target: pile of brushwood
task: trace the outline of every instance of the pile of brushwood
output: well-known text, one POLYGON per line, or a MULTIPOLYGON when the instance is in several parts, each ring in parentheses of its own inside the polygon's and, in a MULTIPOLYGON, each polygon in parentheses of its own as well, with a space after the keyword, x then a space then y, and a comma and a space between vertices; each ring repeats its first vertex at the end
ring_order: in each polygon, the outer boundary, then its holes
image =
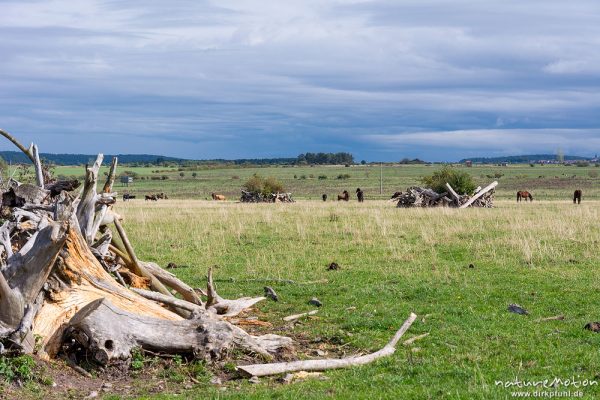
POLYGON ((113 191, 118 159, 113 159, 106 181, 97 192, 98 176, 103 157, 99 154, 93 165, 86 167, 82 189, 74 192, 75 184, 54 182, 41 164, 36 144, 26 148, 7 132, 0 130, 0 134, 15 144, 35 164, 36 184, 22 184, 12 180, 2 196, 2 225, 0 229, 0 354, 33 353, 44 359, 63 357, 76 370, 85 372, 78 364, 83 361, 103 367, 125 369, 129 366, 133 351, 147 351, 167 355, 179 354, 212 362, 225 359, 241 352, 248 355, 237 369, 244 376, 264 376, 303 370, 322 370, 364 364, 393 353, 400 338, 417 317, 412 313, 390 342, 376 353, 348 358, 270 362, 279 358, 284 350, 289 357, 293 339, 271 334, 252 336, 229 319, 266 298, 262 297, 226 300, 217 294, 212 276, 212 269, 208 269, 206 291, 192 288, 156 264, 139 260, 122 224, 122 219, 113 208, 117 196, 113 191))
POLYGON ((240 200, 242 202, 248 203, 277 202, 290 203, 294 202, 293 198, 291 193, 274 193, 264 194, 260 192, 253 192, 242 190, 242 194, 240 200))
POLYGON ((483 189, 481 187, 477 188, 473 195, 460 195, 456 193, 450 184, 446 183, 446 187, 447 191, 440 193, 428 188, 414 187, 410 187, 404 192, 395 192, 390 201, 396 202, 398 207, 408 208, 411 207, 454 207, 458 208, 475 207, 484 207, 489 208, 493 207, 495 188, 498 183, 494 182, 483 189))

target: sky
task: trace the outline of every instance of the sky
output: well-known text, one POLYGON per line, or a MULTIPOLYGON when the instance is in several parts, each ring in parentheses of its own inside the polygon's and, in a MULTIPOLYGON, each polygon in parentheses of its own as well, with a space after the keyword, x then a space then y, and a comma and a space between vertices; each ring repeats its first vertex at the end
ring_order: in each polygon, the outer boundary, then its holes
MULTIPOLYGON (((600 2, 596 0, 452 0, 236 0, 143 0, 46 0, 0 0, 0 126, 27 143, 35 141, 42 152, 83 153, 148 153, 196 159, 229 158, 294 157, 303 152, 352 152, 357 160, 390 161, 416 157, 432 161, 449 161, 471 157, 564 152, 568 154, 590 156, 600 152, 600 2)), ((12 150, 10 142, 1 140, 0 150, 12 150)))

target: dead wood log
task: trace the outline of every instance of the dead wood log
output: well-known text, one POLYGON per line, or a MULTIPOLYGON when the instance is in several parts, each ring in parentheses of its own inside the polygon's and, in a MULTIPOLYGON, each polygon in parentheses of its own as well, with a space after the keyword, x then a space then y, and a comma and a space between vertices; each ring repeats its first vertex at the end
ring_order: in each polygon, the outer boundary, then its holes
POLYGON ((283 318, 283 321, 288 322, 292 322, 302 318, 308 316, 314 315, 318 313, 318 310, 312 310, 312 311, 304 313, 296 314, 288 316, 283 318))
POLYGON ((120 360, 128 360, 134 348, 148 349, 157 352, 165 352, 171 354, 192 354, 199 358, 210 360, 220 359, 233 349, 238 348, 251 353, 259 354, 268 359, 272 358, 271 353, 291 344, 291 339, 272 335, 255 337, 227 322, 211 316, 210 313, 200 313, 190 320, 166 321, 162 319, 143 316, 119 309, 106 299, 99 299, 84 307, 71 319, 67 336, 73 338, 90 351, 97 362, 104 365, 120 360))
POLYGON ((201 298, 196 293, 194 289, 179 279, 173 274, 160 267, 158 264, 150 262, 140 262, 151 274, 163 284, 179 293, 187 301, 199 305, 203 305, 201 298))
POLYGON ((249 376, 255 376, 259 377, 299 371, 321 371, 362 365, 370 363, 380 358, 391 355, 395 352, 397 343, 405 332, 408 330, 417 317, 413 312, 404 323, 387 345, 377 352, 366 355, 337 359, 308 360, 278 363, 238 366, 237 369, 249 376))
POLYGON ((200 312, 205 311, 205 309, 196 304, 183 300, 161 294, 157 292, 145 290, 144 289, 132 288, 131 290, 145 298, 164 304, 169 305, 191 312, 200 312))
POLYGON ((206 309, 224 317, 232 317, 251 307, 255 304, 266 299, 265 297, 259 297, 253 298, 249 297, 245 297, 233 300, 224 299, 218 295, 214 283, 212 273, 212 267, 209 267, 207 278, 207 294, 206 309))
POLYGON ((77 219, 79 223, 80 229, 86 241, 90 244, 94 241, 94 237, 92 236, 97 196, 96 188, 97 184, 99 170, 103 159, 103 154, 98 154, 95 163, 90 167, 86 167, 86 172, 83 190, 81 195, 81 199, 77 208, 77 219))
POLYGON ((446 183, 446 186, 450 193, 457 203, 458 205, 460 201, 460 196, 458 195, 449 183, 446 183))
POLYGON ((468 207, 472 204, 478 199, 488 192, 492 190, 498 185, 498 181, 494 181, 494 182, 487 186, 481 190, 467 201, 466 203, 462 204, 459 208, 463 209, 468 207))
POLYGON ((150 279, 152 288, 166 295, 172 296, 168 289, 152 274, 140 263, 130 242, 125 231, 117 218, 113 222, 126 250, 130 260, 130 266, 132 267, 132 271, 139 276, 144 277, 150 279))
POLYGON ((44 178, 41 161, 40 160, 39 153, 37 145, 33 144, 32 144, 31 148, 32 150, 34 167, 35 171, 36 179, 37 186, 43 189, 44 187, 44 178))
POLYGON ((57 197, 61 192, 65 191, 69 192, 75 190, 80 186, 80 182, 76 179, 70 180, 64 180, 55 182, 50 184, 46 186, 46 189, 50 191, 51 197, 57 197))

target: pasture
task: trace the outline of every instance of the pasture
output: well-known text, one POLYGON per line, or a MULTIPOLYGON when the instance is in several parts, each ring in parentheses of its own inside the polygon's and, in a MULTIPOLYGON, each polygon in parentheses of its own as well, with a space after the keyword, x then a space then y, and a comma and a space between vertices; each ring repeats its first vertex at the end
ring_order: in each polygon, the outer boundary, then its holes
MULTIPOLYGON (((115 183, 116 189, 121 192, 128 191, 139 198, 145 194, 165 192, 170 198, 208 200, 212 192, 224 194, 230 199, 239 199, 241 187, 245 181, 255 173, 265 176, 274 176, 282 182, 287 191, 292 192, 295 199, 318 200, 323 193, 328 193, 330 199, 345 189, 353 195, 356 188, 364 189, 366 200, 386 199, 397 190, 403 190, 412 185, 420 185, 420 178, 431 174, 439 165, 392 165, 380 167, 359 165, 349 167, 339 166, 309 166, 289 167, 283 166, 232 168, 220 166, 213 168, 199 168, 128 167, 124 166, 119 168, 120 173, 130 171, 137 175, 130 187, 123 187, 119 182, 115 183), (381 170, 383 175, 383 195, 379 194, 381 170)), ((499 181, 497 198, 516 200, 516 191, 525 190, 532 192, 535 199, 558 200, 572 197, 573 191, 578 188, 583 190, 584 201, 588 198, 600 198, 600 168, 593 165, 582 167, 558 165, 530 166, 526 164, 503 167, 490 165, 476 165, 471 168, 456 166, 470 173, 480 185, 484 186, 495 180, 499 181)), ((79 167, 57 167, 53 174, 58 176, 82 178, 84 167, 79 167)), ((101 173, 107 172, 107 167, 103 167, 101 173)))
MULTIPOLYGON (((273 324, 267 331, 289 335, 298 340, 304 357, 314 357, 316 349, 337 350, 347 355, 376 350, 385 344, 412 310, 420 317, 404 338, 429 332, 429 336, 409 346, 401 346, 394 356, 364 367, 326 372, 323 379, 311 379, 289 385, 279 384, 274 377, 253 385, 244 380, 231 380, 221 388, 205 383, 185 391, 180 383, 166 381, 167 394, 148 394, 148 398, 172 398, 176 392, 191 398, 301 398, 504 399, 520 389, 497 387, 495 381, 537 381, 548 379, 600 380, 600 335, 583 329, 587 322, 600 320, 600 293, 597 279, 600 201, 587 198, 577 207, 568 198, 556 200, 573 188, 540 188, 551 200, 517 204, 514 199, 498 201, 495 209, 398 209, 386 201, 349 202, 302 201, 292 204, 239 204, 193 200, 168 200, 150 204, 140 200, 117 204, 140 257, 164 265, 172 261, 180 267, 172 271, 194 286, 203 286, 207 267, 215 264, 219 292, 226 297, 261 295, 265 284, 272 286, 280 295, 280 302, 260 302, 254 315, 273 324), (306 302, 315 295, 324 303, 318 314, 289 328, 280 318, 312 309, 306 302), (528 316, 507 312, 509 303, 517 303, 530 311, 528 316), (290 279, 297 283, 262 283, 255 279, 290 279), (563 314, 564 320, 542 321, 538 319, 563 314), (331 261, 341 265, 338 271, 326 270, 331 261)), ((399 176, 401 171, 420 173, 416 166, 385 170, 389 178, 398 171, 397 187, 406 186, 411 178, 399 176)), ((534 167, 536 175, 554 168, 583 173, 580 180, 590 181, 581 167, 534 167)), ((580 388, 586 399, 600 396, 599 386, 580 388)), ((361 186, 373 190, 375 180, 370 175, 361 186)), ((303 169, 266 169, 292 175, 303 169)), ((220 176, 248 174, 252 171, 236 170, 220 176)), ((338 170, 365 173, 368 169, 342 168, 338 170)))

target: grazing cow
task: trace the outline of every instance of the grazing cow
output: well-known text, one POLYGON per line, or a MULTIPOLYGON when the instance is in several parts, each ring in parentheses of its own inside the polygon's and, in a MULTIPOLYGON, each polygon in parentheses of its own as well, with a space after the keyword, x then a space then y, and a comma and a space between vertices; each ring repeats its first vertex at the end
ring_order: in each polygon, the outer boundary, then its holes
POLYGON ((157 201, 158 199, 159 198, 155 195, 145 195, 145 201, 157 201))
POLYGON ((323 194, 322 197, 322 199, 325 203, 327 200, 327 196, 328 198, 327 194, 323 194))
POLYGON ((159 193, 155 195, 157 199, 168 199, 168 196, 164 193, 160 192, 162 193, 159 193))
POLYGON ((578 189, 574 191, 573 201, 574 205, 575 203, 579 204, 581 203, 582 195, 582 190, 580 189, 578 189))
POLYGON ((398 191, 400 192, 396 192, 391 196, 390 201, 393 200, 397 199, 398 198, 402 195, 402 192, 398 191))
POLYGON ((533 201, 533 197, 532 194, 527 191, 518 191, 517 194, 517 202, 519 202, 524 199, 525 201, 526 203, 528 199, 532 202, 533 201))
POLYGON ((356 193, 358 201, 359 202, 364 202, 364 192, 359 188, 356 189, 356 193))
POLYGON ((211 193, 211 196, 213 200, 220 201, 225 201, 226 199, 227 198, 223 195, 219 194, 211 193))
POLYGON ((124 193, 123 196, 123 200, 124 202, 132 199, 134 199, 137 197, 134 195, 132 195, 128 193, 124 193))
POLYGON ((345 201, 349 201, 349 192, 346 190, 344 190, 341 195, 339 193, 337 197, 338 201, 342 200, 345 201))

